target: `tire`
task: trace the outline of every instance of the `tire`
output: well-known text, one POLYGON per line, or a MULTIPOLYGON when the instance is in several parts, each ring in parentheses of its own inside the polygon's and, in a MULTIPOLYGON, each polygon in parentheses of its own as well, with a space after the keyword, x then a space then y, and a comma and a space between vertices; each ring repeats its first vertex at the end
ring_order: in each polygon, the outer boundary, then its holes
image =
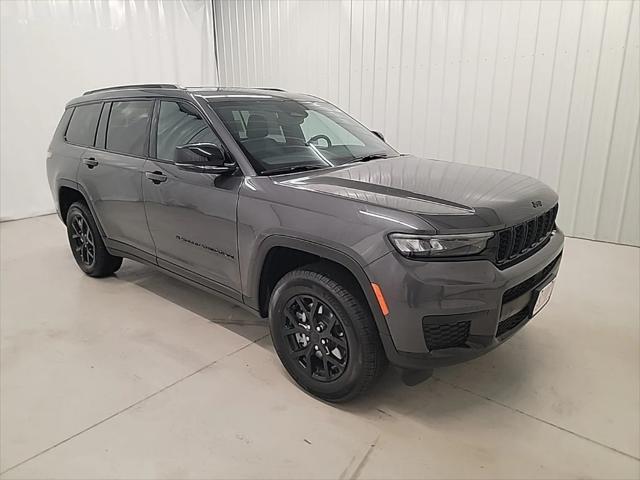
POLYGON ((368 308, 338 280, 340 275, 323 271, 322 265, 314 265, 288 272, 277 284, 270 299, 269 318, 271 337, 278 356, 287 371, 300 387, 318 398, 335 403, 348 401, 363 393, 372 386, 383 371, 387 361, 375 323, 368 308))
POLYGON ((113 256, 107 250, 89 208, 83 202, 75 202, 70 207, 67 213, 66 222, 68 238, 72 253, 79 267, 89 276, 99 278, 111 275, 119 269, 123 261, 122 257, 113 256))

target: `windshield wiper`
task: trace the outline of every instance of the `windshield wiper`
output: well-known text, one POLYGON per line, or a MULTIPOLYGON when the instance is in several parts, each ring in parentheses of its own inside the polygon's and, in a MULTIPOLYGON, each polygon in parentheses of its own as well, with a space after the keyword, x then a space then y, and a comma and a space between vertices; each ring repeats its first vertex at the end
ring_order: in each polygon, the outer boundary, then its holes
POLYGON ((388 158, 390 156, 389 155, 382 153, 373 153, 375 154, 370 154, 362 157, 356 158, 351 162, 365 162, 376 159, 388 158))
POLYGON ((292 173, 317 169, 324 168, 323 166, 315 165, 297 165, 295 166, 279 167, 262 171, 259 175, 275 175, 288 173, 292 173))

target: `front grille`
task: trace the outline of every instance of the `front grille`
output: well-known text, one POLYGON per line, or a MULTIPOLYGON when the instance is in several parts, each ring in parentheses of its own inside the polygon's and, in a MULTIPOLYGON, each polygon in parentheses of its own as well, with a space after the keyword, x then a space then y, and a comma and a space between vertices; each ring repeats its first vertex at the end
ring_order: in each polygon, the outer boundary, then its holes
POLYGON ((469 334, 471 321, 465 321, 452 324, 429 324, 423 319, 423 332, 426 344, 429 350, 436 350, 457 347, 464 347, 469 334))
POLYGON ((558 210, 557 203, 553 208, 531 220, 511 227, 498 232, 499 245, 498 243, 497 261, 498 265, 513 262, 535 249, 546 241, 552 231, 553 231, 558 210))
POLYGON ((499 323, 497 331, 496 336, 499 337, 516 327, 524 321, 528 316, 528 309, 526 308, 506 319, 499 323))
POLYGON ((546 277, 560 260, 561 255, 558 255, 555 259, 542 270, 536 274, 528 278, 522 282, 504 292, 502 302, 504 304, 509 302, 525 294, 532 289, 546 277))

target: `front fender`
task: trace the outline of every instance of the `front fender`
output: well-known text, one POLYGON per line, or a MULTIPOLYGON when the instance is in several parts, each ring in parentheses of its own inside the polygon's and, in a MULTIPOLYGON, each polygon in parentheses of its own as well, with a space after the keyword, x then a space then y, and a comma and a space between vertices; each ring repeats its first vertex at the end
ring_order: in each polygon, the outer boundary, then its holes
POLYGON ((370 290, 370 282, 361 264, 353 253, 349 253, 309 240, 283 234, 273 234, 267 236, 258 243, 248 262, 248 268, 243 279, 245 303, 257 308, 260 279, 266 258, 270 250, 276 247, 284 247, 294 249, 336 262, 349 270, 358 281, 363 291, 365 286, 370 290))
POLYGON ((246 294, 243 299, 245 304, 255 309, 259 309, 259 290, 260 280, 265 261, 270 250, 276 247, 284 247, 294 249, 315 255, 322 258, 327 259, 341 265, 351 273, 358 283, 364 295, 375 321, 384 347, 388 354, 394 354, 396 350, 393 344, 386 321, 372 289, 370 280, 364 269, 353 256, 339 250, 311 241, 290 236, 276 234, 265 237, 256 249, 251 261, 244 284, 246 285, 246 294))

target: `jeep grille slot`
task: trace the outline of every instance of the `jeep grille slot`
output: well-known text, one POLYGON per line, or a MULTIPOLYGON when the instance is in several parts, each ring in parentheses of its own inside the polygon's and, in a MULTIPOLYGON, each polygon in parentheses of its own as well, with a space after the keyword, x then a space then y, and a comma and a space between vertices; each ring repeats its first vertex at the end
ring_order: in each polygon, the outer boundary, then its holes
POLYGON ((529 292, 545 279, 558 263, 562 254, 560 254, 551 262, 539 272, 513 287, 504 292, 502 302, 503 305, 529 292))
POLYGON ((528 313, 526 309, 524 309, 499 323, 496 335, 496 337, 500 337, 511 330, 515 328, 528 318, 528 313))
POLYGON ((496 261, 499 265, 516 261, 528 253, 532 251, 546 242, 554 228, 558 209, 557 203, 554 207, 531 220, 513 226, 498 232, 498 249, 496 261))

